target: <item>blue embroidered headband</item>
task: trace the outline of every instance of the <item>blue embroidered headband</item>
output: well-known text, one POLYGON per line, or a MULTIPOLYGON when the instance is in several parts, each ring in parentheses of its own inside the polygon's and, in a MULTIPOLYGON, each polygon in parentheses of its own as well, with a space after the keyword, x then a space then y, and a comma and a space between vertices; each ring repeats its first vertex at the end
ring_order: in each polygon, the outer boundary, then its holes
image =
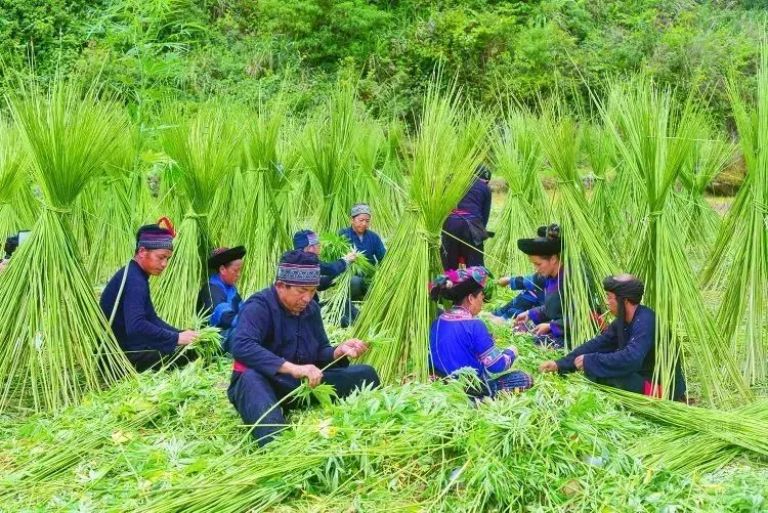
POLYGON ((277 280, 289 285, 298 286, 317 287, 320 283, 320 265, 285 263, 281 263, 278 267, 277 280))

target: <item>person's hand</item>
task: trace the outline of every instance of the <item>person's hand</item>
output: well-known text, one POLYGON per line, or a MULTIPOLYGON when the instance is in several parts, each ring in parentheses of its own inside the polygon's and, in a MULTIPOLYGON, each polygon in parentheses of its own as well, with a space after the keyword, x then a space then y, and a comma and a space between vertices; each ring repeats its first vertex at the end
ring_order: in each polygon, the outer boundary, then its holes
POLYGON ((543 373, 550 373, 557 372, 559 369, 557 363, 552 360, 541 363, 539 367, 539 371, 543 373))
POLYGON ((525 324, 528 320, 529 319, 529 315, 528 310, 517 315, 515 319, 515 324, 519 326, 521 326, 525 324))
POLYGON ((357 251, 353 251, 343 256, 343 260, 348 264, 356 260, 358 255, 357 251))
POLYGON ((586 355, 580 355, 575 358, 574 363, 575 366, 578 370, 583 371, 584 369, 584 356, 586 355))
POLYGON ((533 330, 533 333, 540 336, 543 335, 549 334, 551 331, 551 327, 550 323, 543 323, 536 325, 533 330))
POLYGON ((314 365, 310 364, 306 365, 293 365, 290 370, 290 375, 296 379, 306 378, 310 388, 313 388, 320 384, 323 377, 322 371, 314 365))
POLYGON ((177 345, 181 346, 185 346, 190 344, 196 340, 200 335, 195 331, 190 330, 186 330, 178 333, 178 338, 177 345))
POLYGON ((497 285, 504 287, 508 286, 511 280, 511 278, 509 277, 503 277, 497 280, 497 285))
POLYGON ((350 358, 356 358, 362 355, 368 350, 368 346, 364 341, 357 339, 349 339, 335 348, 334 353, 334 358, 337 359, 343 356, 346 356, 350 358))
POLYGON ((0 259, 0 273, 2 273, 5 269, 7 266, 9 262, 9 260, 5 259, 0 259))

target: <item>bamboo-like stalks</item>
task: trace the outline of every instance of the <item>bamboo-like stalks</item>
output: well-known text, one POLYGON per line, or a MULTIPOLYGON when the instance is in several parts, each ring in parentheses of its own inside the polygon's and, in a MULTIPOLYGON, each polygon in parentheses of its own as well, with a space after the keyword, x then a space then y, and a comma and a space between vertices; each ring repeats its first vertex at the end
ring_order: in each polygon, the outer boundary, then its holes
POLYGON ((84 92, 79 87, 56 80, 47 94, 34 85, 22 87, 20 92, 9 100, 11 111, 30 153, 34 181, 39 186, 44 206, 27 243, 21 246, 5 271, 0 290, 0 411, 13 407, 52 410, 76 403, 87 393, 113 383, 133 371, 119 347, 97 302, 83 268, 82 259, 65 217, 81 192, 103 170, 106 159, 123 133, 125 120, 116 106, 96 99, 99 92, 93 89, 84 92))

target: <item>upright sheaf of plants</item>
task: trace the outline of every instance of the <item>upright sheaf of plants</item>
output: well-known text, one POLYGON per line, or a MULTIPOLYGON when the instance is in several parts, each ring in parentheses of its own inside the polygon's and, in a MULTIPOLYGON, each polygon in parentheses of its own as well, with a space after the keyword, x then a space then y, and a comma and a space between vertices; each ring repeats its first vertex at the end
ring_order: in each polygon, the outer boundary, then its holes
POLYGON ((30 193, 30 187, 27 170, 28 160, 26 151, 21 142, 18 131, 10 124, 0 118, 0 241, 4 241, 6 237, 15 233, 21 229, 30 229, 34 218, 32 214, 34 201, 30 193))
POLYGON ((192 325, 196 316, 198 293, 206 277, 207 266, 206 262, 210 247, 210 226, 213 220, 232 214, 230 208, 220 211, 213 211, 214 199, 221 186, 226 183, 238 165, 239 138, 229 110, 220 105, 205 105, 196 113, 186 118, 177 113, 171 116, 168 129, 161 135, 162 148, 173 161, 168 178, 184 207, 186 212, 178 230, 173 254, 165 271, 154 284, 153 299, 159 315, 171 325, 182 327, 192 325))
POLYGON ((102 284, 131 257, 135 248, 135 232, 143 222, 145 206, 148 201, 149 190, 143 179, 139 165, 139 134, 134 131, 129 136, 122 139, 106 165, 104 176, 93 184, 90 190, 94 197, 95 210, 89 213, 86 226, 93 235, 87 259, 88 273, 94 284, 102 284))
POLYGON ((747 172, 745 179, 723 223, 703 275, 705 284, 720 275, 724 276, 725 292, 717 317, 717 324, 731 342, 731 347, 737 351, 745 379, 751 383, 764 381, 768 375, 768 268, 768 48, 763 45, 757 79, 757 90, 751 102, 746 99, 742 89, 734 79, 729 82, 729 92, 747 172), (733 256, 730 266, 725 256, 733 256))
POLYGON ((733 160, 735 146, 729 142, 716 138, 704 123, 701 131, 693 143, 692 156, 683 167, 679 176, 680 182, 684 190, 675 196, 680 200, 679 210, 685 213, 683 219, 685 232, 692 251, 699 258, 709 252, 717 236, 721 220, 719 215, 707 201, 705 195, 707 187, 718 174, 733 160))
POLYGON ((572 346, 578 345, 592 338, 599 330, 593 313, 602 303, 602 279, 617 270, 615 257, 592 213, 577 166, 580 154, 581 131, 573 118, 563 115, 553 106, 546 110, 539 123, 539 135, 544 154, 557 182, 550 216, 550 220, 560 224, 564 247, 561 257, 564 269, 563 311, 567 342, 572 346))
POLYGON ((84 91, 79 87, 57 79, 46 93, 38 85, 25 86, 8 100, 12 115, 29 152, 32 178, 39 189, 43 206, 27 243, 19 247, 0 281, 0 411, 15 407, 30 408, 37 411, 57 409, 77 402, 86 394, 114 382, 132 371, 111 332, 94 294, 67 219, 78 196, 89 183, 103 173, 105 162, 125 133, 124 117, 115 104, 98 99, 99 91, 94 88, 84 91))
POLYGON ((246 188, 245 201, 242 207, 241 228, 239 232, 239 243, 246 246, 248 254, 244 262, 240 285, 241 290, 246 294, 255 292, 273 282, 280 253, 290 246, 291 240, 287 221, 280 211, 280 196, 284 188, 290 184, 288 179, 280 166, 279 147, 281 132, 285 118, 286 106, 283 102, 272 102, 271 107, 261 106, 250 129, 246 132, 243 146, 242 185, 246 188))
POLYGON ((537 134, 537 118, 529 113, 512 111, 504 122, 492 136, 491 161, 494 171, 503 177, 508 187, 506 199, 499 221, 494 228, 496 234, 488 243, 488 251, 493 261, 493 267, 506 275, 530 274, 531 268, 528 257, 517 249, 517 239, 532 236, 538 226, 545 223, 542 217, 544 209, 543 203, 532 204, 529 199, 539 197, 534 190, 542 188, 539 174, 543 166, 544 159, 537 134))
POLYGON ((661 91, 648 81, 638 80, 628 85, 615 85, 608 99, 614 104, 605 120, 613 132, 624 165, 644 191, 644 218, 633 227, 635 244, 629 270, 642 278, 647 286, 644 300, 656 313, 656 378, 662 382, 664 397, 671 397, 675 367, 685 355, 696 368, 704 396, 711 404, 724 405, 749 396, 749 390, 740 374, 734 357, 726 343, 723 331, 715 325, 705 306, 692 268, 686 255, 686 236, 680 232, 681 224, 677 204, 672 198, 674 186, 693 150, 696 137, 700 130, 701 119, 690 101, 682 105, 675 104, 670 90, 661 91))
POLYGON ((424 381, 428 376, 428 329, 436 311, 426 291, 429 280, 440 271, 440 234, 444 220, 470 186, 476 167, 484 157, 486 136, 489 125, 486 117, 473 112, 455 88, 443 93, 435 80, 426 93, 423 110, 406 164, 411 177, 408 201, 404 216, 390 243, 388 252, 377 273, 355 326, 355 335, 364 338, 383 332, 392 342, 375 345, 364 357, 364 361, 374 366, 384 382, 393 382, 408 375, 424 381))

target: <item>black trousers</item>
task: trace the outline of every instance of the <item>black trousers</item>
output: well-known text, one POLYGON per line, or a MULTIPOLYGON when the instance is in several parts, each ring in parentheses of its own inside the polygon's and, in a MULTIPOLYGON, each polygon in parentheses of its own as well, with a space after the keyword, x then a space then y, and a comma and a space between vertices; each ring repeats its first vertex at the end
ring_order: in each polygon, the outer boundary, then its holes
POLYGON ((467 267, 484 265, 484 256, 482 252, 484 247, 482 242, 478 245, 474 244, 468 221, 463 219, 449 217, 445 222, 442 229, 446 232, 441 235, 442 246, 441 251, 441 259, 444 270, 457 269, 461 262, 467 267))
MULTIPOLYGON (((261 446, 271 441, 286 426, 285 413, 298 405, 289 401, 276 406, 277 403, 301 384, 299 380, 284 374, 277 374, 273 376, 267 376, 252 369, 241 372, 233 372, 228 392, 228 397, 246 425, 253 425, 260 421, 253 429, 252 435, 261 446)), ((347 397, 354 390, 365 385, 379 386, 380 382, 376 371, 368 365, 351 365, 347 367, 338 367, 324 370, 322 383, 332 384, 339 398, 347 397)))
POLYGON ((175 368, 182 367, 189 363, 198 357, 193 350, 187 350, 177 358, 175 357, 181 349, 180 347, 174 354, 165 354, 157 350, 129 351, 125 352, 127 358, 138 372, 143 372, 147 370, 157 370, 168 363, 171 363, 170 367, 175 368))

